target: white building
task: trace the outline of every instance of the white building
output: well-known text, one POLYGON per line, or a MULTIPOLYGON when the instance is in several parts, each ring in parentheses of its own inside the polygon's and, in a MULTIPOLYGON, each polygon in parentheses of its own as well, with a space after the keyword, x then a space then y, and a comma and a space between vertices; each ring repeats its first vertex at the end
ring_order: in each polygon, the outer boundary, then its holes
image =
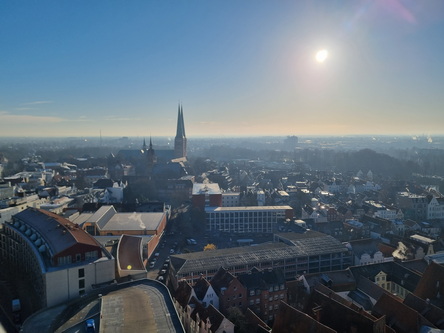
POLYGON ((44 198, 39 199, 38 195, 30 195, 32 196, 25 197, 18 201, 16 205, 11 207, 0 209, 0 224, 4 224, 6 222, 12 221, 12 217, 16 214, 24 210, 29 207, 36 208, 40 208, 41 204, 45 204, 49 201, 44 198))
POLYGON ((239 206, 240 200, 240 193, 238 192, 226 192, 222 193, 222 207, 235 207, 239 206))
POLYGON ((444 198, 437 198, 433 197, 429 202, 427 206, 427 219, 444 219, 444 198))

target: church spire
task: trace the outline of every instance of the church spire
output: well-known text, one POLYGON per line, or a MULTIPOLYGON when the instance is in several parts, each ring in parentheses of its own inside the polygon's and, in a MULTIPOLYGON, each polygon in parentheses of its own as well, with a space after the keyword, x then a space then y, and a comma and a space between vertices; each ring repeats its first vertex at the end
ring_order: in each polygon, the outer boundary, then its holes
POLYGON ((145 139, 144 137, 142 149, 145 151, 147 150, 147 148, 145 139))
POLYGON ((178 158, 182 157, 186 157, 186 147, 187 141, 185 133, 185 129, 183 115, 183 108, 181 104, 179 102, 178 109, 177 128, 176 133, 174 149, 175 151, 175 157, 178 158))

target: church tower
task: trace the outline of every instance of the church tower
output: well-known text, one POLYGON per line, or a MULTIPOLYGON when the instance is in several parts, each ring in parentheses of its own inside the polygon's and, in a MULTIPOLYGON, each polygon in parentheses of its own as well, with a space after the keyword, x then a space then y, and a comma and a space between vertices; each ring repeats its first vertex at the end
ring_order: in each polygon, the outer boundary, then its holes
POLYGON ((178 112, 177 129, 174 144, 175 158, 187 157, 186 156, 187 150, 186 152, 187 141, 185 133, 185 129, 183 117, 183 109, 181 105, 179 103, 178 112))
POLYGON ((146 151, 147 155, 148 162, 148 166, 152 168, 152 167, 157 161, 157 160, 154 149, 153 148, 151 136, 150 138, 149 149, 146 151))

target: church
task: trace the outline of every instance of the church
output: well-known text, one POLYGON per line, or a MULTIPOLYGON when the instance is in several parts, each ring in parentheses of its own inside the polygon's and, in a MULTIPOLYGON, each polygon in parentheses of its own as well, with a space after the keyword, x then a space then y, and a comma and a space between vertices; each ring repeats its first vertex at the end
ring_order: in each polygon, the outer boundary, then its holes
POLYGON ((171 178, 179 178, 188 174, 187 167, 187 137, 186 139, 183 111, 183 107, 179 103, 178 111, 176 135, 174 141, 174 149, 162 149, 154 150, 151 137, 148 146, 144 138, 141 149, 130 149, 120 150, 115 157, 112 153, 108 158, 108 172, 111 179, 118 180, 126 180, 130 182, 142 177, 146 177, 150 178, 153 176, 171 178))

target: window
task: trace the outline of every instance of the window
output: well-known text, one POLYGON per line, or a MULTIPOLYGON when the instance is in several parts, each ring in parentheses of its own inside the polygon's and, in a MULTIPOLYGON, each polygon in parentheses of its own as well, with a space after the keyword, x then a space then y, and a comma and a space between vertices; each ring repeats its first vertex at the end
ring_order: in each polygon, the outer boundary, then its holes
POLYGON ((255 292, 254 290, 250 290, 250 296, 254 296, 255 292))
POLYGON ((252 298, 249 302, 250 307, 252 305, 254 305, 254 301, 252 298))
POLYGON ((242 294, 240 292, 238 298, 242 298, 242 294))
POLYGON ((76 262, 82 261, 81 260, 81 254, 76 254, 76 262))
POLYGON ((79 282, 79 289, 84 289, 85 287, 85 280, 84 279, 80 279, 79 282))
POLYGON ((86 275, 85 274, 84 268, 82 268, 78 270, 78 278, 82 278, 86 275))

